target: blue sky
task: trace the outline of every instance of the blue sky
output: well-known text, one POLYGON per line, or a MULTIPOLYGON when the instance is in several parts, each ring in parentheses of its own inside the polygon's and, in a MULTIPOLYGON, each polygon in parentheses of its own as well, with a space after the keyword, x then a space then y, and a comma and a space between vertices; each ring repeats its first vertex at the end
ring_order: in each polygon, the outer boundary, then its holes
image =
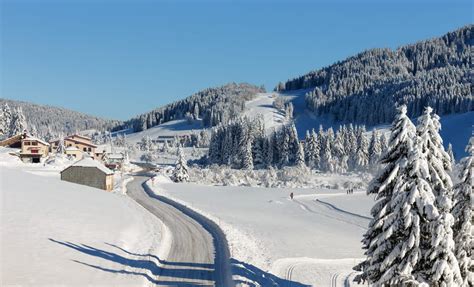
POLYGON ((32 1, 19 1, 1 0, 1 70, 0 97, 60 106, 108 118, 124 119, 187 96, 202 89, 230 82, 248 82, 265 86, 270 91, 278 82, 330 64, 368 48, 397 46, 437 36, 471 23, 473 10, 470 1, 210 1, 32 1))

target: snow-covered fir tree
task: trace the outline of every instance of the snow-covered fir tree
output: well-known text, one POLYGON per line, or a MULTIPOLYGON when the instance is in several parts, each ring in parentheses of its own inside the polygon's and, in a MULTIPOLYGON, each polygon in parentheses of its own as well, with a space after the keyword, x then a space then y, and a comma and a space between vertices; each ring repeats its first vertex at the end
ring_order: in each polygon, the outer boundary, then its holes
POLYGON ((322 140, 321 145, 320 165, 323 170, 326 171, 330 172, 334 172, 335 168, 334 162, 332 154, 332 145, 331 145, 333 140, 332 133, 328 132, 322 140))
POLYGON ((153 149, 153 144, 152 140, 150 136, 143 136, 140 142, 140 149, 143 151, 152 151, 153 149))
POLYGON ((381 139, 378 131, 374 130, 372 134, 369 146, 369 162, 371 166, 375 166, 378 162, 382 153, 382 148, 381 139))
POLYGON ((449 155, 445 152, 439 131, 441 127, 438 116, 432 113, 431 107, 426 107, 422 116, 418 118, 417 134, 421 149, 426 158, 426 162, 429 173, 429 177, 427 180, 431 187, 436 198, 435 204, 439 212, 437 220, 432 223, 431 230, 431 246, 427 255, 428 259, 425 274, 426 279, 434 286, 459 286, 462 281, 459 269, 459 265, 455 256, 454 244, 452 227, 454 223, 454 219, 451 214, 452 202, 452 182, 448 172, 451 170, 451 161, 449 155))
POLYGON ((64 137, 61 136, 58 141, 58 145, 56 151, 57 154, 61 155, 65 154, 65 148, 64 141, 64 137))
MULTIPOLYGON (((398 114, 392 124, 388 150, 383 155, 380 161, 385 167, 372 181, 368 187, 367 194, 375 194, 377 201, 371 210, 371 214, 374 218, 370 221, 368 231, 364 234, 363 245, 367 259, 355 267, 355 270, 363 272, 356 277, 356 281, 361 282, 367 281, 372 284, 379 283, 384 278, 387 271, 392 272, 388 269, 389 265, 384 263, 396 245, 396 242, 391 241, 384 244, 387 226, 389 222, 394 223, 395 216, 393 215, 394 208, 391 203, 393 194, 401 187, 396 185, 397 181, 404 174, 408 159, 408 154, 413 145, 412 141, 416 136, 416 128, 406 114, 406 106, 401 106, 398 110, 398 114)), ((389 278, 382 281, 388 283, 389 278)), ((419 221, 414 223, 420 225, 419 221)))
POLYGON ((264 156, 265 166, 269 168, 270 167, 273 165, 274 159, 273 160, 274 152, 274 148, 273 139, 272 137, 268 137, 264 139, 264 156))
POLYGON ((306 134, 304 152, 305 150, 305 157, 306 163, 309 167, 314 168, 318 167, 319 164, 320 148, 315 130, 313 128, 311 131, 311 134, 309 130, 308 130, 306 134))
POLYGON ((304 147, 302 143, 299 143, 298 145, 298 149, 297 151, 295 165, 299 167, 304 167, 305 165, 304 151, 304 147))
POLYGON ((452 148, 452 144, 450 142, 448 145, 448 148, 446 152, 448 153, 451 163, 452 166, 455 165, 456 161, 455 163, 455 156, 452 148))
POLYGON ((463 286, 474 286, 474 270, 473 253, 474 247, 472 222, 473 222, 473 207, 474 197, 473 199, 474 177, 474 137, 471 137, 465 151, 469 154, 469 155, 461 160, 462 169, 459 175, 460 181, 454 188, 454 205, 452 209, 452 214, 454 218, 454 223, 453 227, 455 247, 455 254, 458 261, 463 282, 463 286))
POLYGON ((254 167, 253 163, 252 148, 252 141, 249 139, 248 139, 244 141, 244 151, 242 159, 242 167, 243 169, 252 170, 254 167))
POLYGON ((10 124, 9 133, 9 137, 14 136, 22 133, 26 131, 27 131, 27 124, 26 119, 20 107, 17 108, 13 110, 10 124))
POLYGON ((12 118, 12 113, 10 108, 8 104, 5 102, 2 107, 0 111, 0 138, 2 138, 6 137, 10 134, 9 129, 10 131, 10 125, 12 118))
POLYGON ((189 181, 188 168, 183 149, 180 145, 178 148, 178 158, 176 162, 172 177, 175 182, 184 182, 189 181))

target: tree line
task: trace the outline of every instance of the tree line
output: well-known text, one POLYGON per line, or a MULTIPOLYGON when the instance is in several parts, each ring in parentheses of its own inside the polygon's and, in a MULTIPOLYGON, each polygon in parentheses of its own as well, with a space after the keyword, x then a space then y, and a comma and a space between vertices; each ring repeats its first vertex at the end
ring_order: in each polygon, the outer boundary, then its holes
POLYGON ((0 105, 3 107, 8 106, 8 111, 4 108, 0 109, 0 118, 9 118, 15 110, 20 109, 29 132, 37 136, 46 140, 51 140, 59 138, 61 136, 87 130, 95 130, 102 131, 109 130, 120 123, 120 121, 103 119, 67 109, 18 101, 4 99, 0 99, 0 105))
POLYGON ((371 169, 377 162, 387 145, 387 139, 384 134, 376 130, 372 132, 369 138, 364 126, 342 125, 335 133, 332 128, 307 131, 305 139, 300 141, 294 123, 284 125, 266 135, 263 117, 259 116, 253 119, 244 117, 225 125, 220 125, 212 130, 207 160, 209 164, 226 165, 235 168, 249 169, 260 168, 294 166, 304 166, 322 171, 343 173, 349 171, 359 170, 363 171, 371 169))
POLYGON ((203 125, 207 127, 214 126, 234 119, 240 115, 245 107, 245 102, 252 99, 258 92, 265 92, 265 88, 245 83, 235 84, 237 83, 231 83, 218 87, 205 89, 182 100, 177 101, 149 112, 140 115, 127 121, 122 125, 116 126, 113 131, 131 128, 135 132, 142 131, 163 123, 174 120, 187 118, 190 119, 198 119, 202 120, 203 125))
POLYGON ((327 67, 279 84, 275 89, 279 91, 284 91, 300 89, 310 89, 305 96, 307 107, 318 115, 331 115, 335 120, 370 125, 391 122, 394 117, 394 107, 403 104, 407 105, 407 115, 413 117, 421 115, 425 106, 430 106, 440 115, 465 112, 474 110, 474 100, 472 96, 470 74, 470 48, 473 41, 472 24, 441 37, 401 47, 394 51, 389 49, 375 49, 369 50, 327 67))

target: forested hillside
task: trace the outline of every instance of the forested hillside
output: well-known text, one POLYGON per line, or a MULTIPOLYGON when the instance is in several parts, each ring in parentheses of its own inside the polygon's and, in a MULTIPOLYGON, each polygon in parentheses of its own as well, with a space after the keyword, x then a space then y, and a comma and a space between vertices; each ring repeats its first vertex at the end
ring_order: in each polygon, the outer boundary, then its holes
POLYGON ((36 104, 25 102, 0 98, 0 106, 3 106, 6 102, 10 108, 13 109, 20 107, 25 118, 28 130, 43 138, 48 139, 63 134, 69 134, 78 131, 93 129, 101 131, 108 130, 122 123, 120 121, 103 119, 63 108, 36 104))
POLYGON ((245 83, 235 84, 237 83, 230 83, 223 86, 203 90, 186 98, 156 109, 150 112, 142 114, 125 122, 123 125, 115 128, 115 130, 127 128, 131 128, 136 132, 148 129, 159 124, 173 120, 180 119, 187 117, 197 119, 202 119, 205 126, 212 126, 237 118, 244 109, 245 102, 253 98, 257 93, 266 91, 264 88, 245 83))
POLYGON ((394 51, 389 49, 372 49, 322 69, 313 71, 284 83, 280 83, 275 89, 279 91, 285 91, 301 89, 311 89, 306 95, 306 104, 308 109, 319 115, 332 115, 334 120, 371 125, 390 122, 394 116, 394 106, 403 103, 407 105, 409 117, 417 116, 421 114, 425 106, 431 106, 440 115, 465 112, 474 110, 474 102, 470 80, 471 58, 471 52, 473 41, 472 24, 438 38, 422 41, 412 45, 403 46, 394 51))

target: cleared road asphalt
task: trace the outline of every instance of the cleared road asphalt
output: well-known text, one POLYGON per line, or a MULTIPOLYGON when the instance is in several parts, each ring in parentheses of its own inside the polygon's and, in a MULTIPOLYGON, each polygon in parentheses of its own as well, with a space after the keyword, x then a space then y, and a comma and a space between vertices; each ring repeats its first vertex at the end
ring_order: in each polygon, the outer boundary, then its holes
POLYGON ((154 194, 144 183, 150 176, 145 173, 134 175, 134 180, 127 184, 127 192, 130 197, 162 221, 171 232, 172 242, 167 258, 160 258, 160 270, 156 273, 160 274, 156 281, 161 286, 234 286, 230 269, 229 250, 224 234, 217 225, 205 217, 180 204, 165 197, 154 194))

